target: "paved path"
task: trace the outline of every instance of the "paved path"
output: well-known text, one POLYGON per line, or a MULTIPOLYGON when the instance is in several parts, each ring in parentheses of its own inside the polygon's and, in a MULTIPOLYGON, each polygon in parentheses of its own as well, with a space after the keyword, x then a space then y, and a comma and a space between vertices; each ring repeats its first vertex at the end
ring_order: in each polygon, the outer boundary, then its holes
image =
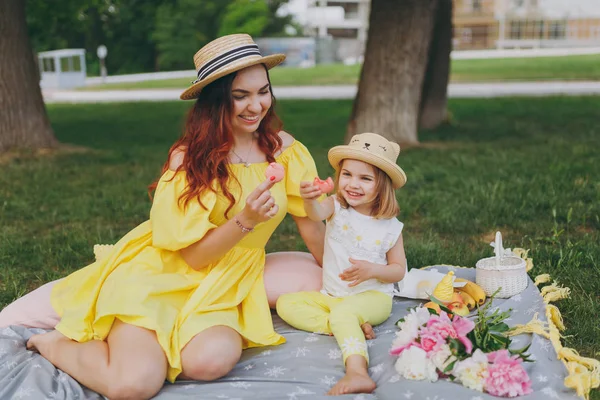
MULTIPOLYGON (((557 81, 558 82, 468 83, 453 83, 449 85, 449 98, 484 98, 514 96, 584 95, 600 95, 600 81, 567 82, 557 81)), ((118 90, 84 91, 44 90, 43 95, 47 103, 87 103, 112 102, 163 101, 178 100, 182 90, 176 89, 146 89, 142 90, 118 90)), ((274 87, 275 96, 279 99, 353 99, 356 93, 356 86, 313 86, 291 87, 274 87)))
MULTIPOLYGON (((558 56, 589 55, 600 54, 600 47, 590 47, 572 48, 566 47, 564 48, 544 48, 522 49, 498 49, 476 50, 453 50, 450 57, 457 60, 464 59, 482 59, 505 58, 528 58, 558 56)), ((86 78, 86 85, 90 86, 105 83, 112 83, 135 82, 154 80, 185 78, 192 80, 196 79, 196 71, 192 69, 191 70, 173 71, 119 75, 112 75, 105 78, 104 80, 100 77, 90 77, 86 78)))

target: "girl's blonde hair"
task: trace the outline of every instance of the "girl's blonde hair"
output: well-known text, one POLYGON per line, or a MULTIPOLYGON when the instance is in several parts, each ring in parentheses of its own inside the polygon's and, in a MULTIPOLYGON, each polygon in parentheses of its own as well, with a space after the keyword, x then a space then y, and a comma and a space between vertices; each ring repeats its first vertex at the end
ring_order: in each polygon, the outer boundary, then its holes
MULTIPOLYGON (((372 166, 375 172, 375 189, 377 193, 371 212, 371 217, 378 219, 387 219, 394 218, 399 214, 400 210, 391 178, 382 170, 375 166, 368 164, 372 166)), ((339 188, 339 177, 345 159, 340 161, 339 168, 337 168, 335 176, 335 184, 337 189, 336 194, 337 199, 343 208, 348 208, 349 205, 344 198, 339 188)))

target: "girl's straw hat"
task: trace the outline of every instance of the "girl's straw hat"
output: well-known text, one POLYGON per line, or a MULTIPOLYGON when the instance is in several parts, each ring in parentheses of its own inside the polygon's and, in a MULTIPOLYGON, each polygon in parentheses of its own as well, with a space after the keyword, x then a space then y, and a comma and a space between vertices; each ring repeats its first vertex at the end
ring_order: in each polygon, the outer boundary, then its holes
POLYGON ((249 35, 245 34, 234 34, 221 37, 210 42, 201 48, 194 56, 194 62, 197 73, 197 79, 193 81, 191 86, 182 93, 179 97, 183 100, 195 99, 206 85, 226 75, 257 64, 265 64, 268 69, 270 69, 284 61, 286 55, 282 54, 277 54, 266 56, 262 56, 257 45, 249 35))
POLYGON ((353 159, 365 162, 375 166, 384 171, 391 179, 395 189, 402 187, 406 182, 407 178, 404 172, 396 163, 400 151, 400 147, 397 143, 391 142, 379 135, 374 133, 363 133, 352 136, 349 145, 336 146, 329 150, 328 155, 329 162, 336 171, 340 168, 341 162, 345 159, 353 159))

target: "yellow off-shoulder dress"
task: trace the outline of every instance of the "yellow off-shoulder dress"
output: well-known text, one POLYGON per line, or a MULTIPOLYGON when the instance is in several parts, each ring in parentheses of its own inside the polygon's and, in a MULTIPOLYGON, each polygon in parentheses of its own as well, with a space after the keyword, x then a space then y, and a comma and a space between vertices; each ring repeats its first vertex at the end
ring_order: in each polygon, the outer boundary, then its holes
MULTIPOLYGON (((52 306, 62 318, 56 329, 71 339, 81 342, 97 339, 104 340, 109 333, 115 318, 156 332, 160 344, 166 354, 169 365, 167 379, 173 382, 182 369, 180 354, 184 346, 198 333, 212 326, 223 325, 236 330, 243 338, 244 348, 282 344, 285 339, 274 331, 263 282, 266 243, 287 212, 296 216, 306 216, 299 192, 299 181, 314 179, 317 173, 314 161, 305 146, 295 141, 276 158, 286 171, 284 179, 272 187, 271 192, 280 209, 275 217, 259 225, 219 260, 198 271, 188 266, 177 251, 199 240, 210 230, 226 222, 225 211, 229 203, 219 190, 216 194, 207 190, 201 197, 206 210, 196 201, 190 202, 185 209, 179 207, 178 200, 186 185, 185 172, 166 171, 161 178, 155 193, 149 220, 139 225, 123 237, 106 257, 72 274, 55 286, 51 296, 52 306)), ((243 164, 230 164, 230 170, 239 180, 240 186, 230 180, 229 188, 238 201, 228 215, 233 216, 244 208, 246 198, 265 178, 266 162, 253 164, 246 168, 243 164)))

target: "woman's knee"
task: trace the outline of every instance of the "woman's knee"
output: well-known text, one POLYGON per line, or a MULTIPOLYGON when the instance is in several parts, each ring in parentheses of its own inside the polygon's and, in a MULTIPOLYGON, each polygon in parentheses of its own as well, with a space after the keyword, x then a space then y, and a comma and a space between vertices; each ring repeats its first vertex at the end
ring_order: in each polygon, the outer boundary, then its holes
POLYGON ((241 357, 242 351, 242 341, 240 335, 234 330, 227 327, 220 326, 211 328, 195 336, 182 351, 182 358, 183 374, 186 378, 201 381, 212 381, 220 378, 228 374, 235 366, 241 357))
POLYGON ((161 370, 163 368, 154 368, 150 365, 144 367, 140 365, 140 369, 133 371, 128 371, 112 378, 107 389, 107 397, 111 400, 132 400, 149 399, 155 396, 161 389, 164 383, 166 377, 161 370))
POLYGON ((319 291, 322 286, 322 270, 310 253, 296 252, 281 252, 268 254, 266 258, 264 277, 264 283, 267 294, 268 301, 271 308, 275 308, 277 300, 282 294, 306 291, 319 291))

